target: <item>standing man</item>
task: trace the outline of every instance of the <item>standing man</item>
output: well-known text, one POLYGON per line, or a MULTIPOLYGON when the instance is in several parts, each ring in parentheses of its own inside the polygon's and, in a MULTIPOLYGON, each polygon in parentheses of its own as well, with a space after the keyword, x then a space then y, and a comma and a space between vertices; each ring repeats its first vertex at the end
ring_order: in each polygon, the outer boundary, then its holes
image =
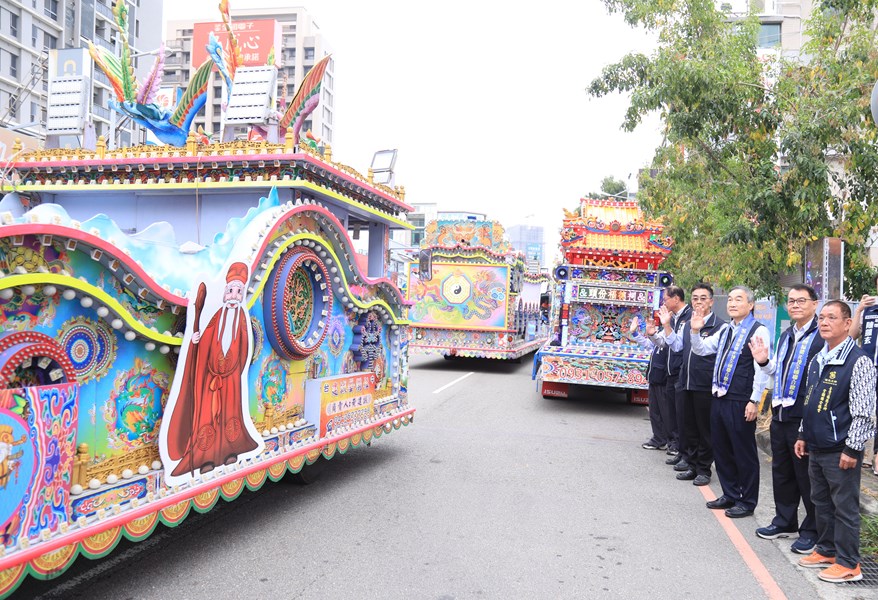
MULTIPOLYGON (((682 447, 683 443, 683 424, 682 395, 678 398, 677 389, 677 382, 683 359, 682 347, 679 351, 670 350, 667 359, 667 373, 663 414, 670 415, 666 426, 670 432, 668 444, 668 453, 673 455, 665 464, 674 465, 675 470, 686 471, 688 467, 687 457, 682 447)), ((666 288, 664 303, 659 315, 665 330, 657 332, 653 338, 653 343, 667 345, 667 330, 674 332, 680 336, 684 324, 691 318, 692 309, 685 301, 685 292, 681 287, 673 285, 666 288)))
MULTIPOLYGON (((669 415, 663 413, 668 351, 664 344, 655 344, 649 339, 639 333, 639 317, 634 316, 629 327, 629 332, 635 342, 641 345, 652 347, 647 376, 649 386, 648 391, 648 411, 652 432, 651 438, 646 442, 642 444, 642 448, 649 450, 664 450, 668 443, 668 428, 669 415)), ((651 339, 656 333, 656 328, 653 323, 647 322, 645 328, 646 335, 651 339)))
MULTIPOLYGON (((850 337, 856 341, 859 337, 860 346, 873 361, 878 370, 878 296, 866 295, 862 296, 860 303, 857 307, 849 333, 850 337)), ((874 474, 878 475, 878 466, 875 462, 878 458, 873 456, 872 470, 874 474)), ((876 435, 873 444, 873 454, 878 454, 878 435, 876 435)), ((875 286, 878 287, 878 279, 875 286)), ((875 418, 878 419, 878 411, 875 418)))
POLYGON ((716 353, 712 381, 712 395, 710 428, 716 468, 723 493, 720 497, 707 503, 709 509, 725 509, 726 517, 739 518, 752 515, 758 502, 759 480, 759 460, 755 437, 757 406, 768 378, 758 366, 748 344, 754 336, 759 336, 766 347, 771 344, 767 328, 756 320, 752 313, 755 305, 755 297, 752 290, 744 286, 736 286, 729 291, 727 310, 732 322, 720 328, 710 336, 702 338, 700 333, 705 324, 706 312, 703 308, 692 318, 690 330, 691 351, 700 356, 716 353))
MULTIPOLYGON (((683 396, 684 430, 684 446, 690 468, 677 474, 678 480, 691 480, 695 486, 708 485, 712 476, 713 450, 711 439, 710 420, 712 397, 712 384, 711 377, 715 360, 715 353, 702 356, 691 352, 691 321, 686 323, 679 336, 672 332, 668 336, 668 343, 673 351, 682 350, 683 359, 677 385, 677 393, 683 396)), ((707 283, 698 283, 691 289, 691 299, 693 312, 707 313, 699 333, 702 338, 708 337, 727 324, 712 312, 713 300, 713 290, 707 283)))
POLYGON ((852 321, 850 309, 843 301, 833 300, 825 304, 819 315, 819 331, 826 344, 809 366, 807 381, 807 393, 799 438, 795 446, 796 455, 800 458, 810 454, 809 470, 818 534, 815 551, 799 560, 799 566, 824 569, 817 575, 820 579, 830 582, 856 581, 862 579, 859 550, 859 533, 860 527, 859 498, 863 452, 866 442, 876 432, 872 419, 876 402, 876 375, 872 359, 856 345, 848 333, 852 321))
POLYGON ((775 539, 789 536, 798 532, 799 538, 791 546, 791 551, 810 555, 816 543, 817 531, 808 470, 809 463, 807 455, 800 458, 795 453, 806 396, 806 378, 810 361, 824 346, 823 338, 819 335, 816 314, 818 296, 812 287, 802 284, 792 285, 788 294, 787 307, 793 323, 779 338, 775 358, 770 361, 768 347, 761 344, 761 338, 754 338, 750 345, 754 357, 765 374, 774 376, 770 433, 772 453, 772 478, 775 507, 775 515, 770 525, 756 530, 756 535, 764 539, 775 539), (806 518, 799 525, 798 510, 800 499, 805 508, 806 518))

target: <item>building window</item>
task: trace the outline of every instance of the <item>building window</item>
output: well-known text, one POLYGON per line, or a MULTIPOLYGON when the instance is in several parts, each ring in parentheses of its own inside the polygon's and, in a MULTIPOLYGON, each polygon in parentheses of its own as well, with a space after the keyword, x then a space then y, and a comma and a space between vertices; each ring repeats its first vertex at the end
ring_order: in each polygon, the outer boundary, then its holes
POLYGON ((39 47, 39 35, 40 31, 36 25, 32 25, 32 45, 35 49, 39 47))
POLYGON ((16 55, 10 54, 9 73, 12 78, 17 78, 18 74, 18 56, 16 55))
POLYGON ((781 45, 781 23, 761 23, 757 44, 759 48, 773 48, 781 45))
POLYGON ((57 38, 54 36, 47 33, 45 36, 45 44, 48 48, 53 49, 57 49, 57 38))
POLYGON ((315 49, 312 47, 306 47, 304 50, 304 56, 305 60, 314 60, 315 56, 315 49))
POLYGON ((58 6, 58 0, 45 0, 44 7, 44 14, 53 20, 57 20, 58 6))
POLYGON ((37 122, 37 116, 39 112, 39 107, 36 102, 30 101, 30 122, 37 122))
POLYGON ((19 19, 18 15, 11 13, 9 15, 10 18, 9 23, 9 32, 11 36, 17 39, 18 35, 18 31, 19 19))

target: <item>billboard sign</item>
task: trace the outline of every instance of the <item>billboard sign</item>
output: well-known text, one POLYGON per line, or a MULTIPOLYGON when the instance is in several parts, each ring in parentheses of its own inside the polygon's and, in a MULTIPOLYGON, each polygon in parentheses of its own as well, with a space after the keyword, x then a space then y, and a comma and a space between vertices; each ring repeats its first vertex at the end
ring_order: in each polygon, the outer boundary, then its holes
MULTIPOLYGON (((281 24, 277 21, 272 19, 257 19, 255 20, 237 20, 232 22, 232 28, 235 32, 243 60, 243 66, 257 66, 266 65, 270 53, 273 47, 276 58, 280 55, 282 44, 281 24)), ((222 22, 194 23, 192 50, 192 65, 197 68, 208 58, 206 47, 208 43, 210 32, 215 35, 224 49, 228 52, 229 42, 228 31, 222 22)))

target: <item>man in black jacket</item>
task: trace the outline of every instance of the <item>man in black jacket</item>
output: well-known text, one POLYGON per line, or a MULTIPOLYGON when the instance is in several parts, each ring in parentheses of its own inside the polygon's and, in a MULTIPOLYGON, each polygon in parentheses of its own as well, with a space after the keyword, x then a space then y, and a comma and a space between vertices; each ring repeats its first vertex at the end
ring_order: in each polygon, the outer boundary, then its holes
MULTIPOLYGON (((677 473, 678 480, 690 480, 697 486, 710 484, 713 449, 711 440, 710 419, 712 396, 712 375, 716 353, 701 356, 692 352, 690 337, 691 322, 686 322, 680 336, 666 330, 668 343, 671 349, 677 351, 682 350, 683 359, 677 383, 677 394, 682 395, 684 424, 683 431, 683 450, 688 459, 688 469, 677 473)), ((690 296, 694 312, 707 313, 699 335, 705 338, 710 336, 721 327, 725 325, 725 321, 718 318, 713 312, 713 290, 707 283, 699 283, 692 288, 690 296)))
POLYGON ((639 318, 635 316, 631 320, 629 332, 635 342, 647 347, 652 347, 647 376, 649 386, 648 391, 648 412, 650 419, 652 435, 648 441, 642 444, 642 448, 649 450, 663 450, 667 448, 670 431, 670 415, 665 412, 666 408, 664 399, 667 375, 667 364, 668 348, 663 344, 656 345, 649 338, 655 336, 657 330, 653 323, 647 321, 645 328, 646 338, 639 332, 639 318))
POLYGON ((825 304, 819 315, 818 329, 826 344, 810 363, 807 379, 807 392, 799 437, 795 445, 796 455, 801 458, 809 452, 809 472, 818 532, 816 549, 797 563, 803 567, 824 569, 817 576, 830 583, 862 580, 859 549, 859 531, 860 527, 859 498, 863 452, 866 442, 876 432, 872 419, 876 402, 876 373, 870 357, 856 345, 848 333, 852 321, 850 307, 842 301, 832 300, 825 304))
POLYGON ((808 455, 797 458, 794 448, 797 440, 805 402, 806 390, 805 380, 811 359, 823 349, 824 341, 819 334, 816 313, 818 296, 812 287, 797 283, 788 291, 787 308, 793 323, 779 338, 774 359, 769 359, 769 348, 761 343, 761 338, 754 338, 750 345, 753 355, 764 373, 774 376, 770 433, 772 453, 772 478, 775 507, 775 516, 769 525, 756 530, 756 535, 764 539, 777 539, 798 533, 799 538, 790 546, 793 552, 809 554, 814 550, 817 534, 808 468, 808 455), (805 508, 806 518, 799 523, 798 510, 800 499, 805 508))
MULTIPOLYGON (((674 466, 675 470, 684 471, 688 470, 688 457, 683 450, 683 401, 682 394, 677 394, 677 382, 683 359, 683 352, 681 347, 678 351, 670 350, 667 359, 667 375, 665 387, 664 407, 663 414, 668 414, 671 433, 668 445, 668 453, 675 455, 665 462, 674 466)), ((669 330, 680 336, 684 325, 691 317, 692 309, 685 301, 685 292, 681 287, 673 285, 666 288, 664 303, 659 314, 662 324, 669 326, 669 330)), ((657 345, 667 345, 667 332, 663 330, 658 332, 650 339, 657 345)))

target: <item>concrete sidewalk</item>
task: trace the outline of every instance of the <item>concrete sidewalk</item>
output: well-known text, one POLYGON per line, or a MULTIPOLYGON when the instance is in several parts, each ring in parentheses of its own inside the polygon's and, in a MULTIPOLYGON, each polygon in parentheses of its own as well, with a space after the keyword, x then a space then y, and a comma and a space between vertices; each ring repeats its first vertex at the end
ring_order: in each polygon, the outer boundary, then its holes
MULTIPOLYGON (((878 475, 875 475, 871 466, 863 466, 862 473, 860 503, 861 514, 870 515, 878 515, 878 475)), ((760 421, 756 436, 758 446, 767 456, 769 464, 771 459, 771 452, 770 437, 768 429, 770 418, 766 419, 760 416, 760 421)), ((871 462, 872 459, 871 452, 867 452, 865 462, 871 462)))

